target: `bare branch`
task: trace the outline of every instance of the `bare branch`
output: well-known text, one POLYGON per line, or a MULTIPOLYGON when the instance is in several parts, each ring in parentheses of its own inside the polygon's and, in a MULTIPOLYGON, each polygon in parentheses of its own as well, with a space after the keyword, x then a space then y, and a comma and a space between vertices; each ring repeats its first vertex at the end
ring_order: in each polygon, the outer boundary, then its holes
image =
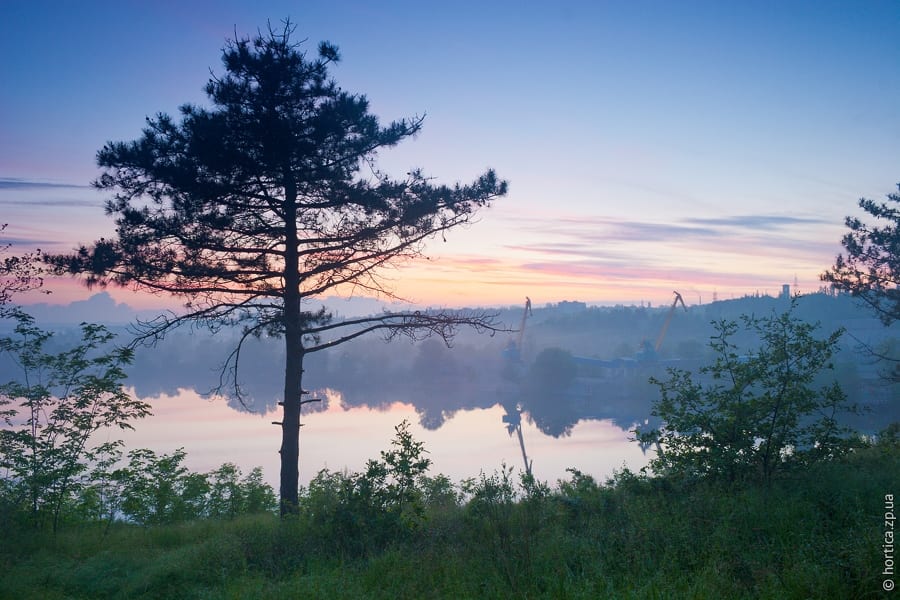
POLYGON ((386 313, 376 316, 345 320, 316 327, 310 327, 305 330, 306 335, 320 336, 324 333, 338 331, 348 328, 353 329, 350 333, 342 334, 332 340, 305 347, 304 351, 310 353, 330 348, 375 331, 384 331, 386 341, 402 336, 415 340, 420 340, 434 335, 438 336, 449 346, 460 327, 470 327, 480 333, 488 332, 491 336, 499 332, 511 332, 515 330, 498 322, 496 313, 465 311, 447 311, 429 312, 416 311, 412 312, 386 313))

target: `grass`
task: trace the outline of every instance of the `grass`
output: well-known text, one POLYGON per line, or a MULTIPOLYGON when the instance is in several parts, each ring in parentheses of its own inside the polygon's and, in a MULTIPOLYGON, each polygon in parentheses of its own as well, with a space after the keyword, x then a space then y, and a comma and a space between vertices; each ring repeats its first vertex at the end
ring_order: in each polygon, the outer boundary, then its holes
MULTIPOLYGON (((846 458, 764 485, 724 488, 708 483, 687 484, 663 479, 648 479, 625 472, 603 486, 584 479, 550 489, 538 485, 520 491, 514 500, 501 493, 486 493, 462 506, 427 506, 426 518, 419 526, 376 531, 376 527, 397 527, 397 522, 381 521, 349 530, 345 513, 339 532, 358 531, 359 540, 339 539, 326 511, 309 511, 285 523, 270 515, 248 516, 229 521, 204 521, 144 528, 118 523, 105 533, 101 527, 68 528, 56 535, 14 530, 0 544, 0 565, 3 575, 0 597, 14 599, 140 598, 144 599, 273 598, 737 598, 877 598, 881 592, 884 494, 900 492, 900 454, 896 447, 872 447, 846 458)), ((481 483, 482 492, 495 489, 481 483)))

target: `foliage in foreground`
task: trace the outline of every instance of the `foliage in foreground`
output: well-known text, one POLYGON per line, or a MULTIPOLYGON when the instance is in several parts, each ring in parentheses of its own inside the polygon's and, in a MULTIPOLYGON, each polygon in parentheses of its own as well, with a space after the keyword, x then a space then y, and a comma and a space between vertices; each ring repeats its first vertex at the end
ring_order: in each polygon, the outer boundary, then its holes
MULTIPOLYGON (((0 596, 20 598, 417 598, 428 597, 455 598, 855 598, 878 597, 881 586, 884 498, 900 478, 900 447, 887 436, 880 443, 766 485, 756 483, 727 488, 708 482, 651 478, 624 471, 602 485, 578 471, 552 488, 529 479, 517 483, 507 468, 458 485, 436 486, 441 493, 429 495, 428 486, 441 478, 420 479, 416 486, 422 508, 421 517, 412 528, 400 520, 383 519, 358 496, 330 496, 306 491, 299 516, 282 520, 271 514, 147 527, 116 523, 104 537, 100 529, 66 530, 54 537, 11 535, 0 546, 0 565, 7 581, 0 596), (351 517, 367 524, 353 531, 346 528, 351 517)), ((331 474, 328 481, 347 483, 361 474, 331 474)))
POLYGON ((135 523, 144 525, 173 523, 205 518, 222 519, 234 518, 240 515, 275 511, 277 504, 276 498, 271 486, 264 482, 261 467, 255 467, 246 477, 234 463, 225 463, 209 473, 190 472, 182 463, 186 456, 182 448, 170 454, 158 456, 148 448, 130 451, 128 464, 112 472, 110 482, 115 491, 108 506, 110 521, 118 514, 135 523))
POLYGON ((149 414, 149 405, 124 391, 125 368, 132 356, 131 350, 111 347, 114 335, 101 325, 82 324, 80 339, 57 350, 51 349, 53 334, 39 328, 31 317, 16 309, 4 313, 17 322, 12 335, 0 337, 0 353, 11 360, 19 372, 17 378, 0 384, 0 526, 5 530, 14 523, 36 529, 48 527, 55 531, 64 523, 98 522, 108 525, 118 518, 141 524, 159 524, 202 518, 220 518, 273 510, 276 504, 274 492, 264 481, 259 467, 244 477, 234 464, 226 463, 210 473, 192 473, 183 465, 185 453, 180 449, 169 455, 157 456, 152 450, 138 449, 128 452, 127 463, 122 464, 122 441, 111 438, 114 429, 131 429, 131 422, 149 414))
POLYGON ((132 353, 129 349, 107 347, 114 335, 101 325, 82 324, 80 341, 57 353, 47 349, 52 335, 36 326, 33 318, 19 311, 11 311, 10 316, 17 322, 13 335, 0 338, 0 354, 7 355, 20 371, 18 379, 0 383, 0 415, 4 424, 0 430, 0 502, 5 509, 8 505, 25 507, 30 521, 36 526, 49 521, 54 529, 58 527, 63 508, 89 484, 91 466, 103 463, 122 443, 112 440, 98 443, 94 434, 101 430, 132 429, 131 422, 149 415, 149 404, 126 394, 123 385, 125 377, 124 367, 131 362, 132 353))
POLYGON ((733 340, 740 327, 733 321, 714 322, 716 333, 709 345, 715 357, 713 364, 701 368, 698 375, 679 369, 669 369, 669 378, 664 381, 652 379, 660 388, 661 397, 654 405, 653 414, 664 421, 658 428, 637 428, 637 439, 646 444, 656 444, 658 453, 651 463, 653 471, 690 478, 697 477, 730 481, 757 477, 768 482, 779 471, 792 468, 804 468, 817 461, 832 459, 848 451, 856 443, 851 431, 839 424, 838 417, 844 412, 855 412, 856 408, 847 404, 846 396, 833 376, 828 381, 841 330, 819 339, 815 334, 818 326, 794 318, 792 309, 782 314, 762 318, 743 316, 743 330, 759 342, 757 348, 742 351, 733 340))

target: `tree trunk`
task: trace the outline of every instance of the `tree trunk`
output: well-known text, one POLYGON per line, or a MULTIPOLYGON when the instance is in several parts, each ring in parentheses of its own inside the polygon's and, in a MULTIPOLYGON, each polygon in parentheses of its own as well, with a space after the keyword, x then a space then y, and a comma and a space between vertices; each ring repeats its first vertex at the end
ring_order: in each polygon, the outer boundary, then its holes
POLYGON ((282 516, 295 513, 298 509, 299 471, 299 442, 302 369, 302 348, 299 343, 299 322, 297 334, 290 336, 286 334, 286 353, 285 382, 282 433, 280 484, 280 512, 282 516), (292 343, 291 337, 297 337, 296 341, 292 343))
POLYGON ((299 270, 297 219, 297 193, 295 181, 288 174, 285 178, 285 191, 284 208, 285 218, 284 297, 283 312, 286 356, 282 430, 280 485, 280 512, 282 516, 298 512, 299 464, 299 438, 303 352, 302 337, 301 300, 299 270))

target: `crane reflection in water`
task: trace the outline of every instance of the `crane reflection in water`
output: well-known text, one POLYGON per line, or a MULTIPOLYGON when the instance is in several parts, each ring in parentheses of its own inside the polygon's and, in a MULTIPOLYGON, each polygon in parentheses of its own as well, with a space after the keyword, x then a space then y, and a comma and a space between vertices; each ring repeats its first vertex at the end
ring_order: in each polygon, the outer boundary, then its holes
POLYGON ((539 430, 555 436, 566 435, 578 420, 592 414, 601 419, 605 413, 612 417, 620 396, 635 399, 635 390, 648 387, 649 374, 676 364, 678 360, 661 360, 658 354, 679 304, 688 312, 681 294, 675 290, 673 301, 667 312, 654 344, 646 339, 634 357, 604 359, 576 356, 560 348, 545 348, 533 361, 526 361, 524 341, 528 318, 533 315, 531 298, 527 296, 518 329, 504 350, 504 379, 515 385, 503 395, 500 403, 504 410, 502 421, 509 435, 516 434, 520 446, 525 473, 531 476, 533 463, 526 450, 522 425, 523 413, 527 413, 529 420, 539 423, 539 430))

